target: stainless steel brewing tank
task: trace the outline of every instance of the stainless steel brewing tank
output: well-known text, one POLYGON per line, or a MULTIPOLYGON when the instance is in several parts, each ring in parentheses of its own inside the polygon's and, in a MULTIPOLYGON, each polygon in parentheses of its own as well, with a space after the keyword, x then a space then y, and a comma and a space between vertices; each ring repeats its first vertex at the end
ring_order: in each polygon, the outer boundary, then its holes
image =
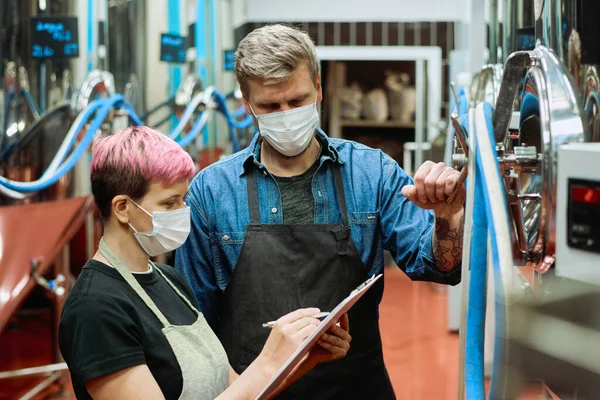
POLYGON ((578 95, 582 100, 584 116, 584 121, 587 127, 585 141, 600 141, 600 103, 598 95, 598 72, 600 68, 600 0, 538 0, 537 19, 538 39, 547 46, 553 49, 560 61, 565 64, 574 81, 574 85, 578 95))

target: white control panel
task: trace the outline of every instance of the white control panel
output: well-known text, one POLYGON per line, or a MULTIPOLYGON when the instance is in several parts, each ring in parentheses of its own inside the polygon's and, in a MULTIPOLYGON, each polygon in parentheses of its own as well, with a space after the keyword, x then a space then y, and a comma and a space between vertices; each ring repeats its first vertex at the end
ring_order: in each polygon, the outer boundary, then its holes
POLYGON ((600 143, 572 143, 559 148, 558 155, 556 233, 556 259, 555 268, 558 276, 594 284, 600 285, 600 143))

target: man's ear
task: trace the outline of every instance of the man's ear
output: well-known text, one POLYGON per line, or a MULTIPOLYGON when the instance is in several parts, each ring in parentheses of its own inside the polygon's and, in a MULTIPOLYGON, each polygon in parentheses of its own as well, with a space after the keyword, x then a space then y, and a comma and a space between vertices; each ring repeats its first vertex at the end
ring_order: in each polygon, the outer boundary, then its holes
POLYGON ((245 110, 248 115, 250 115, 254 116, 250 107, 250 104, 248 96, 243 92, 242 93, 242 99, 244 104, 245 110))
POLYGON ((316 84, 317 94, 318 92, 317 98, 318 96, 318 102, 321 103, 323 99, 322 87, 321 82, 321 77, 320 74, 317 78, 316 84))
POLYGON ((120 223, 127 224, 130 222, 129 215, 129 208, 128 206, 129 202, 127 196, 123 195, 118 195, 113 198, 111 203, 112 207, 112 211, 115 216, 120 223))

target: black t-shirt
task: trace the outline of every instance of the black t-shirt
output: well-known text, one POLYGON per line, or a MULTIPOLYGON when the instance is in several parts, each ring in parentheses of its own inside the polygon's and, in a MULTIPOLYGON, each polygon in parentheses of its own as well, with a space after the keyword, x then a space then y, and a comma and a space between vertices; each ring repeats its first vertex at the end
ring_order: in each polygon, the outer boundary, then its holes
POLYGON ((307 171, 300 175, 292 177, 275 177, 280 190, 282 205, 283 223, 292 225, 303 224, 310 224, 314 223, 314 197, 312 189, 312 181, 317 170, 320 164, 320 157, 319 157, 307 171))
MULTIPOLYGON (((161 330, 163 325, 114 268, 94 260, 89 260, 68 296, 62 313, 59 330, 59 347, 71 373, 74 390, 78 399, 92 399, 85 388, 86 381, 132 366, 146 364, 149 368, 167 400, 180 398, 182 386, 182 377, 180 368, 168 342, 161 330)), ((197 316, 174 291, 154 268, 149 274, 134 274, 135 278, 172 325, 192 325, 196 320, 197 316)), ((182 293, 197 307, 191 290, 179 273, 169 266, 155 264, 182 293)))

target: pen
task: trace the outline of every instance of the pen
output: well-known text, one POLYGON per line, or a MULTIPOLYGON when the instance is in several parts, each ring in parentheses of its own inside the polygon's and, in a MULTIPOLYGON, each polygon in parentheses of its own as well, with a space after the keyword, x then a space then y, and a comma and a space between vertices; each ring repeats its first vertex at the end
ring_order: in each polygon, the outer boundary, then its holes
MULTIPOLYGON (((262 324, 262 327, 265 328, 273 328, 276 323, 276 321, 272 321, 262 324)), ((317 319, 326 317, 331 313, 329 312, 322 312, 314 316, 315 319, 316 317, 317 319)))

